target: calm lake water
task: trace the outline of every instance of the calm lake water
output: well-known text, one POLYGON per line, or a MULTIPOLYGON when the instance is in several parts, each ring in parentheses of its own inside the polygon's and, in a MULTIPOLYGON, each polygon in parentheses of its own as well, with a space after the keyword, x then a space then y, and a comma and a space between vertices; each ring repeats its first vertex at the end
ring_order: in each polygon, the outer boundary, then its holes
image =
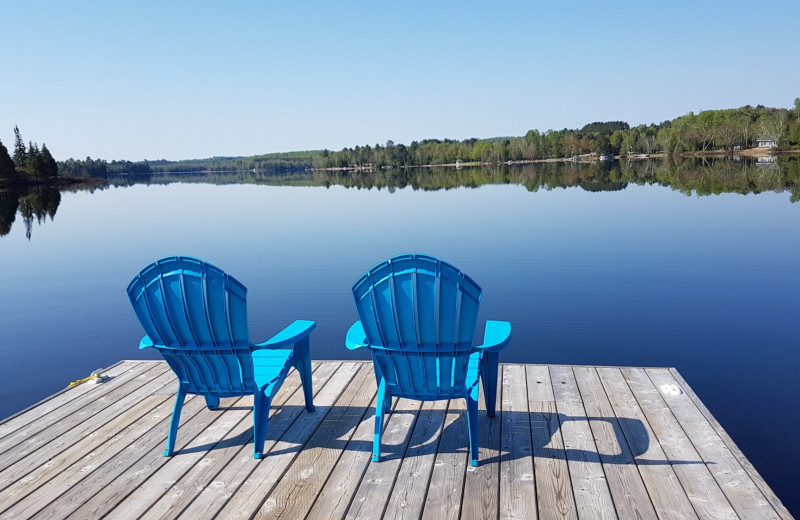
MULTIPOLYGON (((294 319, 314 319, 319 324, 311 339, 314 359, 348 359, 354 356, 343 346, 345 331, 357 317, 349 287, 376 262, 398 253, 421 252, 445 259, 473 277, 485 289, 480 318, 512 321, 513 341, 500 357, 504 362, 676 367, 794 514, 800 512, 795 490, 800 478, 800 351, 797 332, 800 297, 800 204, 787 186, 798 181, 768 168, 730 174, 702 166, 684 175, 668 169, 633 174, 618 166, 609 171, 574 165, 558 170, 523 168, 488 171, 393 172, 367 180, 364 174, 308 174, 289 178, 235 177, 233 181, 310 186, 156 181, 140 184, 117 180, 124 185, 93 191, 62 192, 53 210, 52 194, 22 204, 14 216, 8 208, 18 194, 2 193, 0 258, 0 417, 8 416, 100 368, 124 359, 159 357, 155 351, 137 349, 142 332, 124 292, 129 281, 145 264, 167 255, 193 255, 217 265, 248 286, 251 338, 262 342, 294 319), (698 196, 726 182, 740 192, 698 196), (341 186, 383 186, 381 190, 341 186)), ((229 177, 184 178, 232 183, 229 177)))

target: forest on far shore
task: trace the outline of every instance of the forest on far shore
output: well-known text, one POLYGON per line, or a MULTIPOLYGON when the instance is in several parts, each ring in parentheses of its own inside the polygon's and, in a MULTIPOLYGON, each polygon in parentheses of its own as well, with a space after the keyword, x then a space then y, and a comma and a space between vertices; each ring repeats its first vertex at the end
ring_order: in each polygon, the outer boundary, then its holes
POLYGON ((500 163, 510 161, 530 161, 573 157, 591 153, 621 156, 662 153, 670 156, 693 155, 723 151, 733 152, 754 147, 757 139, 768 139, 774 141, 778 149, 800 148, 800 98, 796 98, 792 109, 747 106, 735 109, 711 110, 688 114, 662 123, 630 127, 626 122, 618 121, 589 123, 580 129, 548 130, 544 132, 529 130, 525 136, 488 139, 468 139, 463 141, 430 139, 412 143, 408 146, 390 141, 384 146, 358 146, 335 152, 324 150, 313 159, 313 168, 379 168, 391 166, 440 165, 461 162, 500 163))
POLYGON ((502 163, 510 161, 532 161, 575 157, 591 153, 624 156, 661 153, 670 156, 701 155, 712 153, 732 153, 754 147, 758 138, 774 141, 777 150, 800 149, 800 98, 796 98, 792 109, 748 105, 740 108, 702 111, 697 114, 691 113, 660 123, 632 127, 624 121, 595 122, 578 129, 548 130, 529 130, 524 136, 458 140, 444 139, 427 139, 404 145, 391 141, 381 144, 358 146, 337 151, 319 150, 266 154, 247 157, 218 157, 178 161, 155 160, 134 162, 125 160, 109 162, 103 159, 70 159, 56 162, 44 143, 40 148, 34 141, 25 145, 16 126, 13 156, 0 141, 0 182, 46 182, 57 177, 82 178, 105 178, 117 174, 253 171, 274 174, 291 174, 310 169, 377 169, 462 163, 502 163))

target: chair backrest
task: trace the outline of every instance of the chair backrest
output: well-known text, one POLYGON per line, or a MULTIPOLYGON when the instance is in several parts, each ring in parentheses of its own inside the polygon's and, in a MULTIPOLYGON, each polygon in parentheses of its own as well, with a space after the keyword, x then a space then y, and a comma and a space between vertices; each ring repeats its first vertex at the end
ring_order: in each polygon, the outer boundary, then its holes
POLYGON ((153 345, 159 350, 189 392, 220 397, 251 394, 255 388, 246 309, 246 287, 218 268, 195 258, 175 256, 161 259, 145 267, 129 284, 127 291, 135 312, 153 345))
POLYGON ((411 254, 396 256, 378 264, 360 278, 352 288, 359 316, 371 348, 376 368, 380 371, 393 395, 426 399, 441 399, 463 392, 469 357, 472 349, 482 289, 470 278, 448 263, 429 256, 411 254))

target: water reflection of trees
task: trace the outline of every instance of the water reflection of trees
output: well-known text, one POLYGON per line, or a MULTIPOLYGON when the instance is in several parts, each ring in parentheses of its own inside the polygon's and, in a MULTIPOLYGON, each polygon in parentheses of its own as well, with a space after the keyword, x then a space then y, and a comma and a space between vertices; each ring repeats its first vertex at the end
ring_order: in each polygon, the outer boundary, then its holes
POLYGON ((30 241, 34 219, 41 225, 48 217, 53 220, 61 200, 61 194, 58 189, 50 186, 42 185, 28 188, 10 188, 0 190, 0 236, 8 235, 19 211, 26 230, 26 236, 30 241))
POLYGON ((450 167, 423 167, 344 170, 315 170, 311 172, 287 172, 282 174, 242 171, 231 173, 217 173, 145 174, 111 177, 108 182, 116 186, 163 184, 176 182, 226 184, 250 184, 288 186, 340 186, 359 189, 399 189, 409 187, 416 190, 436 190, 466 187, 477 187, 488 184, 521 184, 531 192, 559 188, 578 187, 593 192, 624 190, 629 184, 666 186, 686 194, 706 195, 725 193, 758 193, 766 191, 790 191, 792 202, 800 200, 800 158, 781 159, 763 165, 750 159, 737 160, 725 159, 687 159, 643 160, 624 162, 544 162, 540 163, 487 165, 460 168, 450 167))
POLYGON ((659 185, 671 188, 686 194, 706 195, 726 193, 748 194, 769 191, 790 191, 792 203, 800 199, 800 159, 791 158, 764 164, 748 160, 679 160, 581 163, 577 162, 555 162, 518 165, 496 165, 466 168, 395 168, 387 170, 318 170, 313 173, 314 184, 335 185, 363 189, 388 189, 410 187, 414 189, 432 190, 480 186, 486 184, 521 184, 531 192, 559 188, 578 187, 593 192, 623 190, 630 184, 643 185, 659 185))
MULTIPOLYGON (((790 202, 800 202, 800 158, 795 157, 760 163, 750 160, 678 160, 580 163, 574 162, 551 162, 517 165, 489 165, 461 168, 445 167, 397 168, 377 170, 317 170, 312 172, 273 174, 258 172, 171 174, 165 175, 149 174, 110 178, 110 184, 120 187, 178 182, 224 184, 253 184, 283 186, 341 186, 360 189, 396 189, 409 187, 416 190, 436 190, 497 184, 519 184, 531 192, 561 188, 578 187, 591 192, 616 191, 625 189, 629 184, 665 186, 689 195, 708 195, 726 193, 753 194, 770 191, 775 192, 790 191, 790 202)), ((31 236, 34 221, 42 224, 49 218, 53 220, 61 200, 60 189, 49 186, 22 187, 10 186, 0 190, 0 237, 9 234, 19 212, 29 240, 31 236)), ((95 185, 69 187, 69 191, 104 189, 95 185)))

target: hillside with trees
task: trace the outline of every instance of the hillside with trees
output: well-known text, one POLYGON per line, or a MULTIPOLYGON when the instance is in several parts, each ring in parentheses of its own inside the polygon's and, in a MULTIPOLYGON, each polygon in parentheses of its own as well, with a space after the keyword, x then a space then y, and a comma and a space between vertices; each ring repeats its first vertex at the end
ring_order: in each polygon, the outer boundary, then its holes
POLYGON ((704 155, 713 152, 730 152, 755 147, 757 138, 773 139, 781 149, 800 148, 800 98, 796 98, 792 109, 747 106, 735 109, 711 110, 688 114, 662 123, 630 127, 627 123, 620 121, 590 123, 579 129, 548 130, 544 132, 530 130, 522 137, 498 139, 467 139, 462 141, 432 139, 412 142, 409 146, 388 141, 384 147, 379 144, 346 148, 338 152, 324 151, 314 158, 314 168, 374 168, 463 163, 497 163, 511 161, 532 161, 573 157, 592 153, 625 156, 641 154, 663 154, 671 156, 704 155))

